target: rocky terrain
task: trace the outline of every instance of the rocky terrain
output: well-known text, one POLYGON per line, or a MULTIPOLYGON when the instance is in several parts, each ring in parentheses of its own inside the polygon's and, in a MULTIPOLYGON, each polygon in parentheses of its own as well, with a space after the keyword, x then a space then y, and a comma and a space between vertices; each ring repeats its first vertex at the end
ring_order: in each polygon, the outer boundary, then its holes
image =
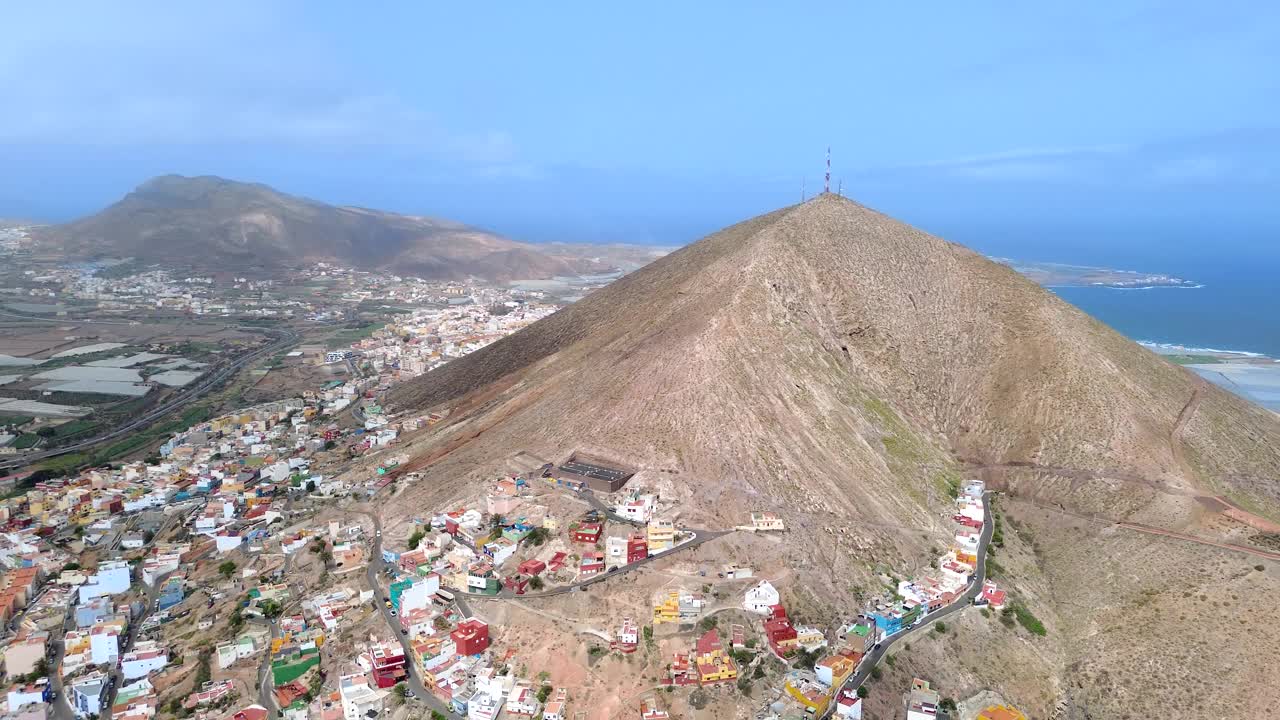
POLYGON ((592 260, 561 255, 456 222, 353 207, 338 207, 282 193, 264 185, 238 182, 215 177, 187 177, 173 175, 154 178, 99 213, 68 224, 41 229, 41 247, 72 257, 133 257, 200 270, 252 270, 324 261, 365 268, 383 268, 428 279, 465 279, 473 277, 493 281, 548 278, 558 275, 607 270, 613 266, 592 260))
POLYGON ((415 443, 411 465, 423 478, 406 493, 403 512, 463 495, 473 483, 501 471, 519 450, 558 460, 580 450, 641 469, 634 482, 660 485, 691 523, 713 528, 740 524, 748 510, 776 510, 792 528, 781 543, 732 536, 703 548, 789 569, 788 600, 812 619, 853 608, 857 588, 876 582, 878 572, 918 569, 947 536, 941 530, 953 484, 976 473, 1000 490, 1011 528, 998 556, 1004 579, 1049 628, 1044 637, 965 617, 943 652, 905 650, 918 671, 952 679, 957 687, 995 689, 1035 717, 1124 718, 1170 706, 1233 718, 1280 701, 1280 690, 1257 677, 1280 658, 1280 640, 1257 611, 1280 591, 1280 568, 1234 552, 1124 529, 1117 521, 1184 532, 1190 537, 1256 539, 1280 511, 1280 420, 1127 340, 1011 269, 840 197, 825 196, 735 225, 656 261, 540 323, 402 386, 388 401, 395 408, 450 409, 448 421, 415 443))

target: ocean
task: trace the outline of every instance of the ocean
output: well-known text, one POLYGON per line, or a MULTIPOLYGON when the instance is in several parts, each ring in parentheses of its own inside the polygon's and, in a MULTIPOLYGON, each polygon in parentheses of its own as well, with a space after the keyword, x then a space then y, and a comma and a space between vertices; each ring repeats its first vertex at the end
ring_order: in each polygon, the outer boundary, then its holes
POLYGON ((990 255, 1027 260, 1068 263, 1169 274, 1203 284, 1200 288, 1115 289, 1087 287, 1051 288, 1055 293, 1134 340, 1195 348, 1256 353, 1280 359, 1280 233, 1249 228, 1221 229, 1114 227, 979 233, 972 230, 942 235, 990 255))

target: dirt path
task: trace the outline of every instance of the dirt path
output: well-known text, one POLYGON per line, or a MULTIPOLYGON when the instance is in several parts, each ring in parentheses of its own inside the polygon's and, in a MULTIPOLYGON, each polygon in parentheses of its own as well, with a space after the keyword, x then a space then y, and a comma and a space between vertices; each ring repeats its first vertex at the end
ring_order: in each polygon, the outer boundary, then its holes
POLYGON ((1170 433, 1170 449, 1178 466, 1182 468, 1189 477, 1194 477, 1195 473, 1193 467, 1186 457, 1183 438, 1187 424, 1197 411, 1201 401, 1205 381, 1197 377, 1194 388, 1191 396, 1180 412, 1170 433))
POLYGON ((1068 510, 1057 504, 1014 495, 1017 500, 1057 513, 1086 521, 1099 523, 1147 534, 1177 539, 1209 547, 1243 553, 1267 559, 1280 561, 1280 552, 1275 552, 1233 544, 1214 541, 1188 534, 1142 524, 1116 520, 1099 515, 1079 513, 1068 510))

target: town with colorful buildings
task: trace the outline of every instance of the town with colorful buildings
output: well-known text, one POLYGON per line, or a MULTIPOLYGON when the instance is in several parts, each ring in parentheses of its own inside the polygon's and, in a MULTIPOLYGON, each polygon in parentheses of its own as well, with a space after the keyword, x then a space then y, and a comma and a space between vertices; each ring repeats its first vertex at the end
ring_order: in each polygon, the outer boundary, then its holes
MULTIPOLYGON (((376 403, 390 384, 483 346, 551 312, 526 300, 466 296, 473 301, 411 314, 344 349, 327 351, 322 361, 350 363, 358 372, 293 398, 266 403, 203 421, 171 436, 150 458, 29 483, 22 473, 0 479, 0 487, 16 491, 0 502, 0 618, 9 630, 3 646, 9 716, 26 720, 100 717, 115 720, 192 717, 202 720, 367 720, 424 706, 436 714, 487 720, 505 717, 585 720, 592 709, 530 667, 519 673, 492 645, 503 630, 485 619, 496 603, 573 593, 701 543, 708 532, 682 525, 675 504, 606 461, 574 455, 557 464, 526 456, 524 470, 493 479, 473 501, 419 512, 411 536, 384 545, 379 523, 369 511, 343 510, 415 479, 412 459, 396 449, 405 434, 429 431, 443 416, 388 417, 376 403)), ((716 574, 721 581, 750 581, 730 609, 705 587, 669 586, 652 596, 650 608, 591 631, 593 650, 625 658, 652 653, 654 633, 681 632, 665 661, 659 691, 637 699, 641 720, 669 718, 674 694, 713 688, 740 689, 765 671, 778 679, 757 718, 863 717, 864 675, 880 660, 879 649, 961 603, 1003 609, 1007 593, 990 580, 974 581, 987 519, 984 485, 975 481, 957 491, 950 546, 924 575, 896 581, 836 628, 794 621, 775 585, 746 565, 726 564, 716 574), (718 623, 716 613, 740 610, 743 621, 718 623)), ((954 717, 925 680, 919 680, 904 694, 904 718, 954 717)), ((779 514, 756 509, 734 531, 777 535, 788 531, 779 514)), ((992 706, 977 718, 1015 720, 1023 716, 1010 706, 992 706)))

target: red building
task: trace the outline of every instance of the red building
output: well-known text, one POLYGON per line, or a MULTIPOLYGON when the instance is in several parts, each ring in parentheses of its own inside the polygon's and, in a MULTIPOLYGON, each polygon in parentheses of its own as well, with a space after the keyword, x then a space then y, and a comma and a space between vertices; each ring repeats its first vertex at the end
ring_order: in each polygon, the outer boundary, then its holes
POLYGON ((628 538, 627 547, 627 563, 629 564, 637 562, 648 557, 648 548, 646 536, 639 534, 633 534, 628 538))
POLYGON ((595 551, 583 552, 581 559, 579 569, 579 576, 585 578, 604 573, 606 566, 603 552, 595 551))
POLYGON ((521 573, 505 577, 502 582, 505 588, 512 590, 515 594, 520 595, 524 594, 528 588, 530 577, 521 573))
POLYGON ((798 633, 794 628, 781 605, 775 605, 771 614, 763 623, 764 631, 773 652, 779 657, 783 657, 798 646, 798 633))
POLYGON ((450 635, 456 646, 456 652, 460 655, 468 656, 480 654, 488 648, 490 643, 489 630, 487 623, 474 618, 470 618, 458 624, 457 628, 450 635))
POLYGON ((374 645, 364 656, 377 687, 384 689, 392 687, 406 679, 407 673, 404 654, 400 644, 395 642, 387 642, 374 645))
POLYGON ((567 554, 564 552, 555 552, 547 567, 549 571, 554 572, 562 569, 567 558, 567 554))
POLYGON ((577 542, 584 543, 593 545, 599 542, 603 529, 601 523, 583 523, 571 533, 572 541, 577 542))
POLYGON ((523 575, 534 576, 538 575, 545 571, 547 567, 546 563, 536 559, 530 559, 519 564, 518 568, 518 572, 523 575))

